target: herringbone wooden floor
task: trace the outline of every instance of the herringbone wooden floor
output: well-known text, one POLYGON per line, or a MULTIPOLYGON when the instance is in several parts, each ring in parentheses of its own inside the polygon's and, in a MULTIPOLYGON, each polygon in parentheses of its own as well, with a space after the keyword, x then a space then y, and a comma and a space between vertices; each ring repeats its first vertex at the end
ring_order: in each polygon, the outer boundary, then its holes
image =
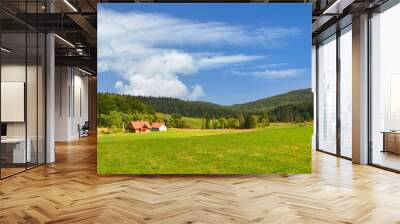
POLYGON ((400 223, 400 175, 368 166, 352 165, 349 161, 316 152, 313 155, 313 174, 289 176, 273 175, 205 176, 97 176, 96 171, 96 147, 95 138, 89 138, 82 141, 57 145, 57 163, 40 167, 10 178, 0 181, 0 223, 180 223, 374 223, 400 223))

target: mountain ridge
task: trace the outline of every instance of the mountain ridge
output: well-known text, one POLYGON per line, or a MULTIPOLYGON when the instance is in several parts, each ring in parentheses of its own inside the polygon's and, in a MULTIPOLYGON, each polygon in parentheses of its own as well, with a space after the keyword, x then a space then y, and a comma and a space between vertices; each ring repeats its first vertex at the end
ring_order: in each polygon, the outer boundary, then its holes
POLYGON ((248 102, 238 104, 234 104, 228 107, 235 108, 245 110, 260 109, 264 110, 273 109, 277 107, 284 106, 288 104, 295 104, 308 103, 313 102, 313 96, 310 88, 303 89, 293 90, 283 93, 263 98, 248 102))
POLYGON ((307 120, 312 119, 313 112, 313 96, 310 88, 295 90, 245 103, 226 106, 204 101, 198 101, 182 100, 177 98, 167 97, 134 96, 111 93, 98 93, 99 114, 109 114, 112 110, 128 114, 132 113, 153 114, 157 113, 170 114, 181 116, 204 118, 239 117, 243 114, 260 114, 268 112, 273 120, 280 121, 289 119, 292 120, 299 116, 307 120))

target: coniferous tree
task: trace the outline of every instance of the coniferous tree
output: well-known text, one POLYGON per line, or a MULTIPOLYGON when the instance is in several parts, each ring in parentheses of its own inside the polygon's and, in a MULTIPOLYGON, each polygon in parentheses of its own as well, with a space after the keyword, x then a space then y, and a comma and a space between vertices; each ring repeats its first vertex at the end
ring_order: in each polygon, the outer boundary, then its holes
POLYGON ((256 128, 257 126, 257 120, 256 116, 255 116, 251 114, 247 114, 245 118, 245 128, 251 129, 252 128, 256 128))
POLYGON ((212 119, 212 129, 217 129, 218 127, 218 123, 216 119, 212 119))
POLYGON ((206 119, 202 118, 202 124, 201 129, 206 129, 206 119))
POLYGON ((205 125, 205 129, 210 129, 210 119, 208 118, 206 118, 205 125))
POLYGON ((263 112, 261 116, 259 116, 259 120, 260 126, 265 127, 270 125, 270 122, 268 112, 263 112))
POLYGON ((246 123, 245 118, 242 112, 239 116, 239 128, 246 128, 246 123))

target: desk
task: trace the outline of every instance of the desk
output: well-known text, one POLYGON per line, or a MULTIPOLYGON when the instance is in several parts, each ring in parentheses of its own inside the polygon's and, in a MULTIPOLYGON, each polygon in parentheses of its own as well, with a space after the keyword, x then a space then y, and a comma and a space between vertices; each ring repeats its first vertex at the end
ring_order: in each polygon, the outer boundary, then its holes
POLYGON ((28 138, 26 142, 28 143, 25 152, 25 138, 8 138, 4 139, 1 139, 2 151, 2 157, 6 160, 7 163, 11 163, 18 164, 22 163, 31 162, 31 143, 32 143, 30 138, 28 138), (5 153, 4 158, 3 156, 5 153))
POLYGON ((398 154, 400 154, 400 132, 398 131, 384 131, 386 132, 382 132, 383 136, 383 148, 382 152, 390 152, 398 154))

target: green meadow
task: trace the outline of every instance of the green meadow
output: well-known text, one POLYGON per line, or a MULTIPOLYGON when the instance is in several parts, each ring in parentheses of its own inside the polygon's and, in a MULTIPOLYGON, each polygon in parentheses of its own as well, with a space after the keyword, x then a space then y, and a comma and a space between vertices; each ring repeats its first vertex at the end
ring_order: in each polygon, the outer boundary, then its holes
POLYGON ((272 125, 265 128, 245 130, 232 130, 170 129, 166 132, 98 134, 98 159, 97 168, 99 174, 253 174, 276 173, 294 174, 311 172, 311 146, 312 124, 289 124, 287 125, 272 125))

